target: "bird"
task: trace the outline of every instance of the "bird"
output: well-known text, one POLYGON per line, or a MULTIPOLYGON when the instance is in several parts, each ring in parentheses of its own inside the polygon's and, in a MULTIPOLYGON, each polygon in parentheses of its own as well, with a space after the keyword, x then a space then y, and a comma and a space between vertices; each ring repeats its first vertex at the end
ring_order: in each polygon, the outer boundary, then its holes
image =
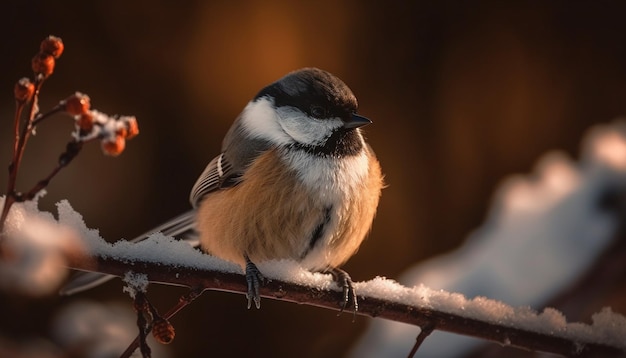
MULTIPOLYGON (((193 186, 189 198, 193 209, 132 240, 141 241, 154 231, 172 236, 197 237, 202 250, 219 258, 239 264, 245 273, 247 285, 247 306, 261 307, 259 289, 265 279, 256 264, 263 261, 287 259, 295 261, 311 272, 330 273, 342 290, 341 310, 352 304, 356 313, 359 305, 351 276, 339 267, 355 254, 370 231, 384 185, 384 179, 379 161, 371 147, 365 140, 361 127, 373 122, 357 113, 357 100, 350 88, 335 75, 317 68, 304 68, 292 72, 261 89, 237 117, 223 139, 221 153, 211 160, 193 186)), ((92 273, 82 273, 62 289, 61 294, 72 294, 102 284, 108 277, 92 273)))

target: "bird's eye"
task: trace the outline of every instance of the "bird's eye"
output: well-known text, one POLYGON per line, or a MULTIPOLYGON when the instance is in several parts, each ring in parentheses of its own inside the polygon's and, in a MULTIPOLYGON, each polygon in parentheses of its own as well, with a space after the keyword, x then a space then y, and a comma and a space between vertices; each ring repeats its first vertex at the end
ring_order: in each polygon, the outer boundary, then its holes
POLYGON ((311 115, 316 118, 325 118, 326 116, 326 112, 325 108, 321 107, 322 106, 312 105, 310 111, 311 115))

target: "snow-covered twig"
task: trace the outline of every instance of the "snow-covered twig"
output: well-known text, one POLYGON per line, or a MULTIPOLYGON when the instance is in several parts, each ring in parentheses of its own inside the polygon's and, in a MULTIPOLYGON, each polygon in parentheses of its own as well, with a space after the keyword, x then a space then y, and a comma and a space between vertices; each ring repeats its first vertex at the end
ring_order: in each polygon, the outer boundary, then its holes
MULTIPOLYGON (((424 327, 476 337, 513 347, 529 350, 547 352, 568 356, 600 356, 607 357, 626 355, 626 346, 598 341, 594 341, 594 327, 580 323, 569 323, 560 331, 551 331, 548 320, 555 320, 555 316, 549 312, 538 315, 525 308, 511 313, 517 318, 500 317, 499 322, 493 320, 493 316, 476 314, 475 307, 495 305, 504 310, 511 308, 501 303, 482 298, 478 301, 470 300, 450 294, 450 299, 459 305, 456 312, 448 312, 436 308, 436 304, 428 304, 434 297, 425 297, 429 294, 437 295, 433 292, 420 294, 422 288, 406 288, 390 280, 378 278, 371 281, 358 283, 357 288, 359 295, 359 314, 372 317, 377 317, 424 327), (396 293, 375 294, 384 290, 383 285, 388 292, 391 287, 396 293), (425 304, 411 304, 410 300, 427 302, 425 304), (535 325, 529 322, 536 320, 535 325), (462 314, 467 309, 468 314, 462 314)), ((102 256, 77 255, 69 259, 69 266, 74 269, 104 273, 122 277, 128 271, 145 274, 151 282, 189 287, 193 289, 214 290, 245 294, 247 289, 244 277, 237 273, 219 271, 180 264, 175 265, 152 262, 148 260, 132 260, 102 256)), ((277 279, 273 279, 261 288, 261 297, 310 305, 338 311, 342 292, 332 286, 325 288, 318 288, 277 279)))

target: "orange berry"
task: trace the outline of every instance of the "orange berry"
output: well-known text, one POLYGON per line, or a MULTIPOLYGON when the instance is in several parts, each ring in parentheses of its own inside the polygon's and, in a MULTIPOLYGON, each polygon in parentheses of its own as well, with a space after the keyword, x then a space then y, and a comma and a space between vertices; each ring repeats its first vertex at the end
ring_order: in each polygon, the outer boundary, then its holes
POLYGON ((125 127, 120 127, 122 128, 117 129, 115 133, 116 133, 117 136, 120 136, 127 139, 128 131, 125 127))
POLYGON ((40 43, 40 51, 45 54, 52 56, 56 59, 60 57, 64 49, 64 45, 61 38, 50 35, 40 43))
POLYGON ((91 112, 87 111, 88 112, 82 113, 80 114, 76 121, 77 126, 82 130, 86 132, 91 132, 93 128, 94 124, 94 118, 91 112))
POLYGON ((66 99, 65 100, 65 111, 71 115, 78 115, 83 114, 88 112, 90 108, 90 99, 87 95, 77 92, 66 99))
POLYGON ((135 117, 129 117, 126 122, 126 127, 127 131, 125 137, 127 139, 131 139, 138 135, 139 133, 138 123, 135 117))
POLYGON ((39 52, 32 60, 32 68, 35 74, 40 74, 47 77, 53 73, 55 65, 55 61, 54 57, 48 54, 39 52))
POLYGON ((14 95, 16 100, 22 102, 26 102, 30 101, 35 91, 35 87, 33 83, 29 79, 24 77, 17 81, 14 88, 14 95))
POLYGON ((117 136, 112 140, 102 140, 102 149, 106 155, 117 156, 121 154, 125 148, 125 138, 121 136, 117 136))
POLYGON ((162 344, 168 344, 172 342, 175 336, 175 329, 168 320, 161 318, 154 319, 152 331, 153 335, 158 342, 162 344))

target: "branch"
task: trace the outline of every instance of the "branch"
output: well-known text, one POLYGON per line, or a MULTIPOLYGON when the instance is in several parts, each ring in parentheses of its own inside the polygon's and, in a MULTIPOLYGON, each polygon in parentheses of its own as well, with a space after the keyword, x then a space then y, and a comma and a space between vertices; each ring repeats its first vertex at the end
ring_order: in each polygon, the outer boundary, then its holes
MULTIPOLYGON (((434 327, 434 329, 475 337, 526 350, 547 352, 568 356, 600 356, 604 357, 623 356, 625 352, 619 348, 600 343, 590 342, 580 342, 553 334, 537 332, 529 329, 517 328, 451 313, 444 312, 429 308, 365 295, 357 291, 359 295, 359 315, 378 317, 423 327, 434 327)), ((109 257, 90 256, 77 254, 69 258, 69 267, 73 269, 103 273, 122 277, 128 271, 145 274, 150 282, 189 287, 195 289, 217 290, 243 294, 247 293, 246 280, 241 274, 223 272, 207 269, 200 269, 184 265, 168 265, 140 260, 116 259, 109 257)), ((260 291, 262 297, 308 305, 339 311, 342 294, 339 290, 322 290, 279 280, 273 279, 263 286, 260 291)))

